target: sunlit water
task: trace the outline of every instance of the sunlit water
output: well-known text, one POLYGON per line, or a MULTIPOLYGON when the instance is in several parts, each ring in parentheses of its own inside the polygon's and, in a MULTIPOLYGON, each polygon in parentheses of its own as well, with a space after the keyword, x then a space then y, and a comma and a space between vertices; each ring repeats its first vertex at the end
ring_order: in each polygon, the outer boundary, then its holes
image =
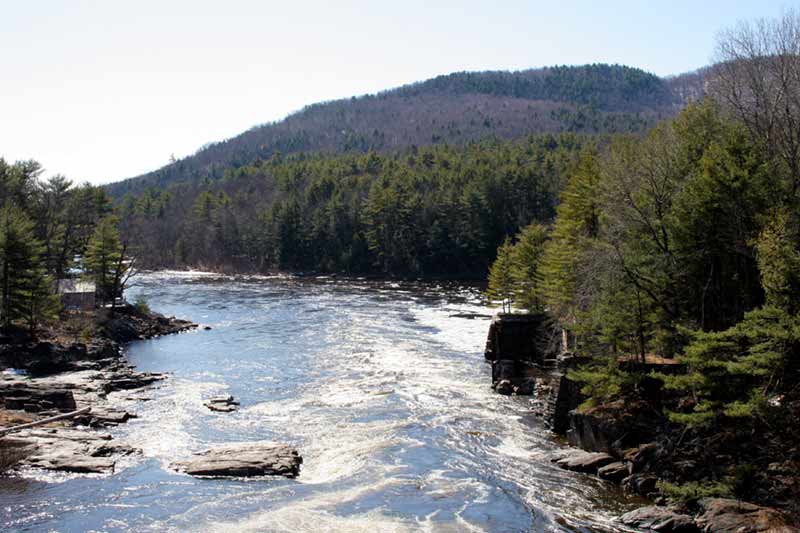
POLYGON ((142 277, 131 293, 144 295, 153 309, 213 328, 131 344, 127 357, 142 370, 171 373, 171 378, 156 388, 111 394, 111 403, 137 413, 141 417, 112 431, 116 438, 141 449, 144 455, 124 459, 113 476, 54 475, 28 471, 23 478, 0 480, 0 529, 36 531, 585 531, 615 529, 613 518, 633 505, 614 489, 588 476, 566 472, 551 466, 546 454, 560 446, 530 412, 530 399, 498 396, 489 389, 489 369, 482 356, 489 320, 451 316, 460 313, 487 313, 477 289, 455 285, 282 278, 226 278, 197 274, 161 273, 142 277), (217 443, 267 439, 295 445, 305 460, 297 480, 278 479, 224 480, 195 479, 169 470, 168 463, 217 443), (202 405, 205 397, 232 393, 243 405, 237 413, 214 414, 202 405), (132 395, 152 400, 135 402, 132 395))

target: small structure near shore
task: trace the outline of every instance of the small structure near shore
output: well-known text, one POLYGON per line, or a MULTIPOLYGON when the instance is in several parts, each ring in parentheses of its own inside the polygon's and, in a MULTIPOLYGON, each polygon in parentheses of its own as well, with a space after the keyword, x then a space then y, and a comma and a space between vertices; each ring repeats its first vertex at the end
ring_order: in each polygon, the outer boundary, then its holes
POLYGON ((96 302, 96 283, 77 279, 61 279, 56 282, 56 292, 60 296, 62 304, 66 310, 90 310, 94 309, 96 302))

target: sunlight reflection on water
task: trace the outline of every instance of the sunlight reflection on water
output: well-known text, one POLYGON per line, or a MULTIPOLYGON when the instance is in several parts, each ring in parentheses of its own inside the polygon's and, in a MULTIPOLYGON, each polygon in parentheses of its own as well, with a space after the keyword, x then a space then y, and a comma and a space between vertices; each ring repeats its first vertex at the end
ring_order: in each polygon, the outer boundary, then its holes
POLYGON ((144 296, 154 310, 208 324, 212 329, 135 343, 128 348, 128 358, 142 370, 173 373, 170 379, 158 387, 134 393, 111 395, 111 401, 141 417, 114 430, 115 437, 142 450, 142 455, 126 459, 117 475, 99 479, 83 476, 31 477, 30 488, 20 490, 0 481, 0 523, 8 529, 83 531, 538 531, 613 530, 612 517, 631 506, 620 494, 591 479, 555 468, 542 453, 557 447, 537 420, 531 418, 527 399, 493 395, 482 351, 489 320, 468 316, 488 314, 477 288, 459 285, 266 277, 230 278, 214 274, 164 272, 143 276, 129 297, 144 296), (296 446, 305 460, 298 480, 198 480, 169 471, 170 462, 215 443, 263 439, 281 441, 296 446), (239 412, 214 414, 203 406, 203 399, 223 393, 234 395, 242 404, 239 412), (137 402, 130 397, 148 397, 153 401, 137 402))

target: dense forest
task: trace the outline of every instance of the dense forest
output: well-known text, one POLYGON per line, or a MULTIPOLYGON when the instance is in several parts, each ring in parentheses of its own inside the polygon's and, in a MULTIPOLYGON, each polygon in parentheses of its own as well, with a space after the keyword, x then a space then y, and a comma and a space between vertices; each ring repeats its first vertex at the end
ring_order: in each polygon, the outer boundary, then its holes
POLYGON ((794 510, 800 493, 765 474, 768 462, 795 453, 800 409, 800 44, 800 16, 790 11, 782 20, 742 26, 720 36, 716 65, 669 81, 632 68, 604 65, 558 67, 520 72, 456 73, 375 95, 312 106, 279 123, 259 127, 145 176, 100 189, 88 186, 74 187, 62 177, 40 181, 36 162, 0 163, 1 230, 0 235, 0 316, 4 323, 36 324, 55 315, 51 280, 68 276, 75 265, 102 285, 118 279, 128 256, 151 268, 188 267, 241 272, 304 271, 413 277, 483 277, 489 272, 489 297, 508 311, 542 313, 563 342, 562 350, 588 361, 568 375, 582 386, 584 412, 646 413, 648 429, 699 468, 675 469, 675 461, 662 465, 660 491, 675 500, 714 494, 731 495, 794 510), (662 362, 678 363, 679 372, 663 372, 662 362), (727 446, 740 450, 736 458, 722 452, 727 446))
POLYGON ((800 15, 791 11, 782 20, 742 26, 720 36, 718 64, 709 72, 708 96, 640 137, 618 136, 605 147, 585 146, 560 198, 555 222, 547 226, 532 224, 502 245, 490 275, 491 295, 508 306, 549 314, 555 327, 568 331, 566 349, 591 360, 569 375, 583 384, 584 412, 610 417, 640 409, 652 432, 659 432, 672 458, 661 466, 662 492, 679 499, 713 495, 731 495, 800 511, 794 481, 768 473, 770 461, 797 461, 797 422, 800 411, 800 93, 800 15), (659 361, 677 358, 681 366, 659 367, 659 361), (680 470, 679 465, 684 458, 696 467, 680 470))
POLYGON ((118 219, 113 216, 112 202, 103 188, 87 184, 76 187, 63 176, 55 176, 45 180, 40 179, 42 168, 34 161, 21 161, 10 164, 0 157, 0 324, 4 333, 9 334, 17 328, 24 328, 33 334, 40 325, 58 319, 62 304, 56 294, 56 281, 80 277, 95 282, 101 302, 114 299, 133 267, 118 232, 118 219))
POLYGON ((616 65, 596 65, 554 67, 516 72, 489 72, 455 73, 376 94, 311 105, 281 121, 256 127, 233 138, 205 146, 196 153, 145 175, 110 185, 109 192, 116 198, 128 193, 140 194, 150 187, 164 188, 174 183, 220 179, 228 168, 254 164, 258 159, 303 152, 364 154, 372 151, 390 153, 428 145, 462 145, 488 138, 514 140, 541 133, 617 133, 645 131, 659 120, 673 115, 689 101, 702 93, 704 70, 664 80, 639 69, 616 65))
POLYGON ((314 105, 280 123, 257 128, 233 139, 209 147, 146 176, 113 184, 107 189, 117 200, 125 232, 148 267, 192 267, 233 271, 286 270, 410 276, 484 276, 500 242, 533 221, 551 223, 560 192, 583 146, 607 144, 613 133, 641 134, 700 94, 705 71, 665 80, 640 70, 616 65, 588 65, 512 72, 455 73, 366 97, 314 105))
POLYGON ((126 195, 119 204, 123 232, 136 248, 143 265, 155 267, 195 267, 233 271, 306 271, 413 276, 467 276, 483 278, 499 242, 534 220, 551 220, 565 178, 587 138, 572 134, 534 136, 520 142, 487 141, 459 147, 433 146, 391 154, 276 156, 250 165, 228 169, 221 180, 179 184, 163 190, 152 188, 140 196, 126 195))

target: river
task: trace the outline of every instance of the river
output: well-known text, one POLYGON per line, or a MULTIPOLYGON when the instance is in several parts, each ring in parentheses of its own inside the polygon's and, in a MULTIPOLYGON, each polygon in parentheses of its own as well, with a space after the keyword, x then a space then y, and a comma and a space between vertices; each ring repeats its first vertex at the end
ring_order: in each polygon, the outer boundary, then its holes
POLYGON ((231 278, 199 273, 165 272, 141 276, 128 297, 144 296, 153 310, 198 322, 212 328, 130 344, 127 358, 141 370, 172 373, 169 379, 153 389, 109 395, 113 405, 138 413, 139 418, 112 430, 114 437, 141 449, 143 454, 122 459, 114 476, 71 475, 34 472, 0 483, 0 526, 3 530, 79 532, 90 531, 316 531, 615 531, 613 517, 636 506, 616 489, 591 477, 559 470, 546 457, 560 446, 531 412, 529 398, 500 396, 490 391, 490 371, 482 356, 489 319, 453 315, 488 312, 477 288, 458 284, 274 277, 231 278), (298 479, 222 480, 196 479, 168 470, 168 463, 217 443, 267 439, 294 445, 305 459, 298 479), (229 393, 242 403, 239 411, 228 414, 213 413, 203 406, 204 398, 229 393))

